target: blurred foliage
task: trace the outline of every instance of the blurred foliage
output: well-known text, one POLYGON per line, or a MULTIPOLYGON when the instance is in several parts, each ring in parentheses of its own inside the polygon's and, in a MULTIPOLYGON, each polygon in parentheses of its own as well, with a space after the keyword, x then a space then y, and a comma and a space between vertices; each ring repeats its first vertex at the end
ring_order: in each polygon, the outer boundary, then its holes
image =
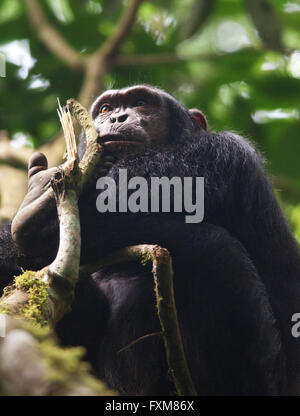
MULTIPOLYGON (((243 0, 217 0, 200 22, 199 27, 189 38, 182 40, 183 26, 188 25, 196 0, 144 1, 140 8, 137 21, 130 35, 122 46, 122 55, 128 55, 176 53, 181 59, 171 64, 116 66, 106 78, 106 87, 120 87, 134 83, 149 83, 161 87, 174 95, 188 107, 198 107, 206 113, 211 128, 216 130, 225 129, 233 130, 253 139, 268 161, 267 167, 271 175, 278 178, 280 199, 300 240, 300 108, 300 0, 273 0, 269 2, 279 20, 284 53, 266 50, 253 21, 248 13, 243 0)), ((7 62, 5 78, 0 78, 0 129, 6 129, 16 145, 27 144, 37 147, 51 139, 59 131, 59 123, 56 114, 56 96, 62 101, 78 94, 82 83, 82 73, 72 72, 45 48, 29 25, 23 2, 19 0, 0 0, 0 50, 5 54, 7 62)), ((126 0, 41 0, 47 18, 80 53, 85 54, 95 51, 104 40, 113 33, 126 0)))
POLYGON ((285 213, 294 232, 296 238, 300 243, 300 204, 293 205, 285 203, 284 203, 283 207, 285 213))

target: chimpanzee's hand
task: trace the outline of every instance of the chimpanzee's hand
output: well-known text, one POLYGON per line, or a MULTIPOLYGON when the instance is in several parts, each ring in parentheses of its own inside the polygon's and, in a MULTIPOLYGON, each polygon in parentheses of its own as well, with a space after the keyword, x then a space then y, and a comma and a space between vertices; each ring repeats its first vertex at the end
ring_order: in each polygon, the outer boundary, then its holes
POLYGON ((50 180, 56 168, 52 168, 48 169, 48 165, 47 158, 42 153, 36 152, 31 157, 28 164, 28 192, 23 201, 12 223, 12 235, 14 240, 20 249, 25 253, 31 253, 37 256, 42 256, 46 253, 54 252, 56 245, 53 241, 54 235, 58 233, 58 224, 56 206, 54 193, 51 187, 50 180), (49 231, 51 235, 51 248, 46 238, 50 236, 49 231))
MULTIPOLYGON (((51 187, 50 180, 56 168, 48 168, 48 164, 46 156, 40 152, 36 152, 31 156, 28 166, 28 192, 23 201, 12 223, 12 236, 17 245, 22 252, 33 255, 42 259, 47 265, 57 253, 58 243, 58 219, 54 193, 51 187)), ((101 158, 101 162, 98 169, 97 177, 106 175, 113 165, 116 160, 113 156, 104 152, 101 158)), ((87 202, 95 189, 95 178, 87 185, 82 196, 87 202)))

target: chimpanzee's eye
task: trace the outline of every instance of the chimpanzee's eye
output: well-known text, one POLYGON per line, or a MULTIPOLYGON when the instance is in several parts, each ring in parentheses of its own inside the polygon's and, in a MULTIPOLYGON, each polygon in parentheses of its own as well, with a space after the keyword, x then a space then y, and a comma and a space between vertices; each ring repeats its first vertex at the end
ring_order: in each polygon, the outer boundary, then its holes
POLYGON ((144 100, 140 99, 136 101, 135 106, 143 106, 147 105, 147 102, 144 100))
POLYGON ((100 113, 107 113, 113 110, 113 109, 110 105, 106 104, 102 105, 102 106, 100 110, 100 113))

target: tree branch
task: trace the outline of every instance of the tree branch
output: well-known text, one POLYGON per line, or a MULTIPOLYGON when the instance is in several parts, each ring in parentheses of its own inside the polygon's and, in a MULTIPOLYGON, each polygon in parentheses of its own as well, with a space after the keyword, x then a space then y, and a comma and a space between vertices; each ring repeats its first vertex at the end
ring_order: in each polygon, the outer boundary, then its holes
POLYGON ((254 24, 258 31, 265 48, 281 52, 285 51, 281 39, 281 29, 279 20, 272 7, 268 0, 244 0, 245 6, 249 13, 252 19, 254 24))
POLYGON ((214 9, 216 4, 216 0, 195 0, 192 4, 189 9, 188 18, 186 22, 182 26, 180 33, 180 37, 181 41, 189 38, 195 34, 204 24, 211 14, 214 9))
POLYGON ((76 146, 70 114, 61 109, 60 116, 68 144, 68 161, 56 170, 52 178, 51 183, 56 199, 59 217, 60 237, 58 253, 54 261, 48 266, 37 272, 27 271, 16 277, 13 284, 5 289, 0 301, 1 325, 3 330, 3 316, 5 320, 6 337, 0 340, 0 395, 54 395, 81 395, 114 394, 102 384, 89 375, 89 367, 81 361, 83 350, 79 348, 63 349, 57 346, 53 333, 50 328, 70 309, 74 288, 78 279, 81 240, 79 212, 77 201, 85 181, 92 172, 89 166, 89 162, 94 166, 98 163, 102 148, 97 142, 97 135, 91 118, 87 111, 74 100, 69 100, 68 104, 73 114, 84 127, 87 138, 87 150, 95 154, 84 154, 82 169, 76 158, 76 146))
POLYGON ((79 347, 73 348, 60 348, 50 330, 35 328, 23 321, 9 317, 2 315, 2 325, 5 325, 5 337, 0 338, 0 396, 77 396, 116 395, 113 391, 108 389, 103 383, 90 376, 88 364, 82 361, 83 349, 79 347))
MULTIPOLYGON (((76 153, 72 152, 72 157, 62 166, 57 168, 52 178, 51 183, 56 199, 59 218, 60 237, 58 253, 52 264, 37 272, 28 271, 16 278, 14 285, 6 290, 0 301, 0 310, 32 319, 36 324, 43 325, 47 324, 52 325, 62 318, 70 306, 75 285, 77 281, 79 268, 81 239, 79 214, 77 201, 84 184, 88 180, 99 160, 103 148, 97 142, 97 133, 90 115, 79 103, 72 99, 67 101, 69 109, 84 129, 87 139, 87 150, 80 164, 76 159, 76 153)), ((70 130, 74 129, 71 124, 70 130)))
POLYGON ((167 249, 161 247, 156 245, 136 245, 119 250, 104 258, 95 264, 80 267, 80 276, 83 277, 91 274, 104 266, 133 261, 138 261, 144 264, 150 260, 152 263, 152 270, 154 278, 156 299, 156 306, 161 326, 169 368, 173 378, 178 395, 183 395, 192 396, 197 394, 192 381, 185 355, 179 327, 176 308, 175 304, 173 282, 173 273, 171 257, 167 249))
POLYGON ((118 55, 114 60, 115 64, 121 66, 135 66, 154 65, 171 64, 175 64, 181 62, 195 61, 202 60, 206 60, 221 59, 221 57, 215 54, 208 53, 204 54, 199 54, 187 55, 181 56, 174 52, 175 53, 166 53, 150 54, 128 55, 118 55))
POLYGON ((104 56, 110 58, 118 52, 121 45, 126 38, 130 31, 135 21, 138 9, 143 0, 131 0, 129 4, 125 9, 116 29, 112 36, 100 47, 99 52, 104 56))
POLYGON ((11 143, 7 135, 7 132, 3 130, 0 130, 0 165, 7 164, 18 169, 25 170, 27 173, 27 162, 32 152, 32 149, 23 148, 22 150, 14 148, 11 143))
POLYGON ((98 133, 95 129, 93 120, 91 116, 83 106, 78 102, 74 99, 69 99, 67 102, 68 107, 73 116, 74 116, 84 130, 86 137, 86 148, 85 153, 79 165, 81 173, 81 180, 78 184, 80 193, 84 185, 92 175, 94 170, 98 164, 103 150, 102 146, 97 141, 98 137, 98 133))
POLYGON ((80 54, 73 48, 59 32, 59 31, 50 24, 44 13, 38 0, 25 0, 26 7, 28 16, 31 23, 36 32, 38 37, 51 52, 63 62, 68 66, 73 69, 79 69, 83 67, 84 61, 80 54))
POLYGON ((172 64, 187 60, 189 59, 185 58, 181 58, 178 54, 174 53, 159 53, 157 54, 151 54, 129 55, 119 55, 115 57, 114 61, 116 65, 123 66, 155 65, 166 64, 172 64))
POLYGON ((84 67, 84 78, 79 94, 79 100, 85 107, 89 108, 93 101, 100 92, 103 91, 104 85, 104 80, 105 76, 110 70, 110 64, 107 59, 105 59, 99 51, 90 56, 85 58, 84 67))
MULTIPOLYGON (((103 83, 105 75, 109 72, 113 63, 113 57, 117 54, 122 43, 125 39, 134 23, 138 9, 143 0, 132 0, 125 10, 114 33, 96 52, 89 56, 81 56, 48 21, 42 9, 38 0, 25 0, 29 18, 39 38, 53 54, 68 65, 72 69, 83 69, 84 73, 84 79, 78 96, 80 101, 84 107, 89 108, 96 95, 98 95, 103 89, 103 83)), ((42 146, 41 151, 48 154, 49 166, 55 166, 60 163, 62 151, 64 144, 63 136, 60 133, 52 143, 42 146)))
POLYGON ((118 52, 122 43, 126 38, 130 31, 134 23, 138 9, 143 0, 131 0, 130 4, 124 10, 124 12, 113 35, 93 54, 85 59, 84 65, 85 69, 85 77, 79 95, 79 100, 84 106, 89 107, 97 94, 99 94, 103 89, 103 83, 105 75, 109 72, 113 63, 113 58, 118 52))

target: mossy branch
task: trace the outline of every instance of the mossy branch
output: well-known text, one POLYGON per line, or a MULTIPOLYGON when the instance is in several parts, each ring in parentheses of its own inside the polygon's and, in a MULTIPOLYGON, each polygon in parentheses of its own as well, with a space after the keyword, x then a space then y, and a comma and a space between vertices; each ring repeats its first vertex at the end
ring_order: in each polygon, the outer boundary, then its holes
POLYGON ((102 267, 115 264, 134 261, 138 261, 144 264, 151 260, 152 264, 152 270, 154 278, 157 311, 161 326, 163 338, 166 350, 167 359, 170 371, 172 375, 177 392, 180 396, 185 395, 190 396, 197 395, 192 380, 186 359, 178 322, 174 296, 172 260, 168 250, 157 245, 136 245, 119 250, 107 256, 100 261, 94 264, 83 266, 80 269, 80 276, 83 277, 92 273, 98 270, 102 267))
POLYGON ((34 396, 66 396, 73 395, 79 396, 112 395, 116 394, 103 384, 89 375, 89 365, 81 360, 84 352, 83 348, 59 348, 56 339, 49 327, 39 328, 25 320, 16 319, 6 315, 5 324, 5 337, 0 338, 0 395, 19 396, 29 395, 34 396))
MULTIPOLYGON (((59 217, 60 235, 59 249, 55 260, 48 266, 37 272, 27 271, 15 278, 14 284, 6 288, 0 302, 0 313, 7 317, 6 322, 6 337, 0 341, 0 394, 82 394, 87 395, 94 394, 112 394, 100 383, 96 381, 89 375, 87 365, 79 361, 83 354, 83 350, 78 348, 65 350, 58 347, 54 336, 50 329, 69 309, 71 304, 75 285, 78 279, 81 241, 78 202, 79 195, 85 182, 93 172, 93 168, 99 161, 101 149, 97 142, 97 135, 87 111, 73 99, 70 105, 74 115, 84 127, 88 143, 87 151, 93 153, 84 156, 82 167, 76 158, 75 138, 73 132, 68 137, 75 142, 69 144, 69 160, 56 170, 51 180, 51 184, 55 195, 59 217), (18 360, 18 356, 25 351, 26 359, 18 360)), ((72 127, 70 115, 62 111, 62 118, 66 120, 67 129, 72 127)))
MULTIPOLYGON (((28 314, 38 324, 46 324, 54 325, 70 308, 74 288, 78 278, 81 242, 79 213, 78 208, 78 199, 84 185, 92 174, 95 167, 99 162, 102 150, 101 146, 97 142, 97 134, 88 111, 72 98, 68 103, 68 108, 85 131, 87 139, 87 147, 86 152, 80 164, 76 158, 76 152, 72 152, 73 157, 63 165, 57 168, 51 180, 51 184, 55 195, 60 222, 60 239, 58 253, 52 264, 37 272, 27 272, 15 279, 15 284, 6 291, 0 301, 0 311, 2 310, 28 318, 28 314), (32 292, 41 291, 43 288, 47 295, 41 300, 31 296, 32 292), (28 312, 33 308, 35 309, 35 313, 28 312)), ((68 123, 70 118, 66 116, 68 123)))
POLYGON ((85 132, 86 138, 86 150, 84 155, 79 165, 82 174, 79 183, 79 190, 81 191, 84 185, 92 175, 95 168, 98 164, 101 155, 103 150, 101 145, 97 142, 98 133, 96 132, 92 118, 90 115, 82 105, 74 99, 70 99, 67 101, 67 105, 71 113, 76 119, 85 132))

